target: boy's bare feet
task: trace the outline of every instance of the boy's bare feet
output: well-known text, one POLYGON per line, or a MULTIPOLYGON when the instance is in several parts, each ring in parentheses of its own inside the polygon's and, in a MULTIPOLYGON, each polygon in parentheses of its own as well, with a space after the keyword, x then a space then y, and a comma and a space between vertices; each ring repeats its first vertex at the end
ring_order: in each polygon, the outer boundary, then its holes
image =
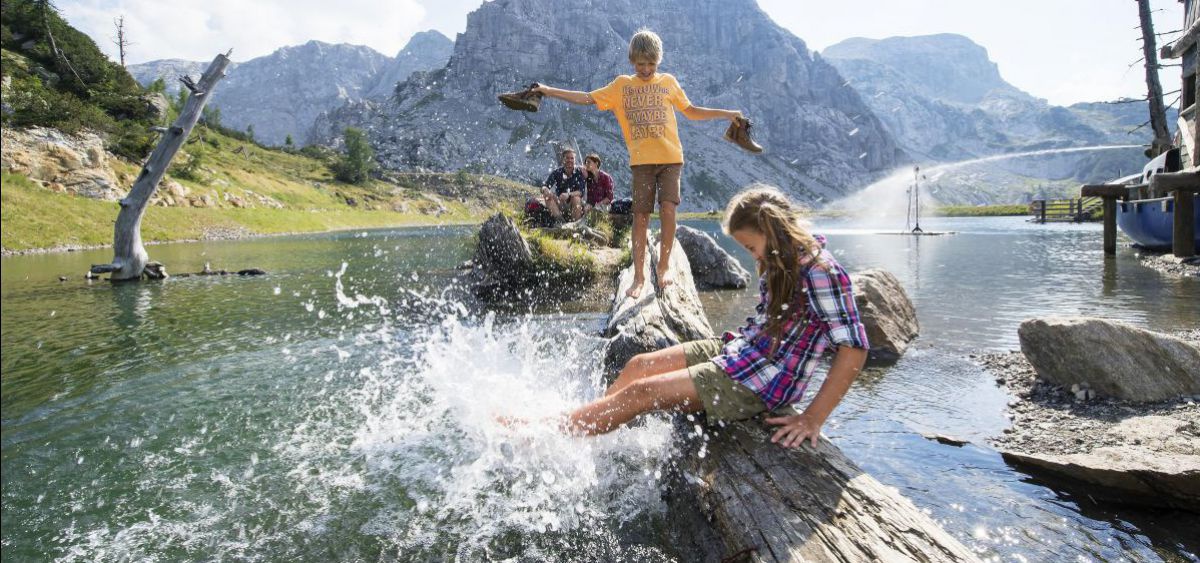
POLYGON ((657 268, 657 275, 659 290, 664 289, 668 286, 673 284, 673 277, 668 264, 660 264, 657 268))
POLYGON ((642 287, 645 281, 643 277, 635 277, 631 286, 626 292, 626 296, 635 299, 639 298, 641 293, 642 287))

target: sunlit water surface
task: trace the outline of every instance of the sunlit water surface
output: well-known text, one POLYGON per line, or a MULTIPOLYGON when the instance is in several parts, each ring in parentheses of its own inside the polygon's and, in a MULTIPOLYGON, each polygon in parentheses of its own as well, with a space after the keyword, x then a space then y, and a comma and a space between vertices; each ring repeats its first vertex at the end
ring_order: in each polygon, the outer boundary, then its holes
MULTIPOLYGON (((674 560, 672 521, 660 497, 678 453, 665 417, 597 439, 566 438, 539 424, 509 430, 493 422, 498 413, 537 419, 601 394, 602 313, 496 315, 466 308, 447 291, 456 265, 469 257, 470 228, 392 230, 151 247, 152 255, 175 272, 256 266, 271 272, 265 277, 195 277, 120 286, 80 279, 88 264, 108 261, 106 250, 10 258, 2 263, 3 559, 114 560, 238 559, 255 560, 674 560)), ((1006 560, 1195 560, 1195 516, 1117 509, 1055 490, 1008 467, 984 441, 1004 429, 1006 395, 969 355, 1017 348, 1016 327, 1026 317, 1057 314, 1101 315, 1164 331, 1196 326, 1200 311, 1200 282, 1165 277, 1139 266, 1130 249, 1104 261, 1096 225, 1037 226, 1004 218, 923 221, 954 236, 911 238, 844 221, 818 223, 838 258, 852 270, 883 266, 898 276, 917 304, 923 336, 897 366, 862 377, 824 430, 866 471, 897 488, 984 557, 1006 560), (957 449, 924 440, 922 432, 940 432, 970 439, 976 444, 957 449)), ((757 296, 751 290, 703 294, 713 326, 727 329, 741 320, 757 296)), ((728 239, 719 239, 749 266, 749 258, 728 239)), ((690 224, 717 233, 713 221, 690 224)))

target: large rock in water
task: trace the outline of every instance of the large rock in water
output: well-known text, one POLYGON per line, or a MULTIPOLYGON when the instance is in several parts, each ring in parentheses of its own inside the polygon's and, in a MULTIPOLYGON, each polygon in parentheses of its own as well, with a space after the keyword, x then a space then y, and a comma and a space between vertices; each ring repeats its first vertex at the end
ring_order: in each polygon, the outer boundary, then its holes
POLYGON ((680 249, 677 241, 670 257, 670 266, 674 276, 674 282, 656 295, 657 279, 655 266, 659 255, 658 241, 650 240, 645 267, 649 272, 638 299, 626 297, 626 291, 633 285, 634 269, 632 264, 620 273, 612 314, 603 335, 610 338, 605 351, 604 365, 607 373, 615 375, 634 355, 661 349, 688 341, 714 337, 714 332, 709 324, 695 287, 687 254, 680 249))
POLYGON ((720 246, 713 237, 702 231, 683 225, 679 225, 676 232, 676 239, 687 255, 697 285, 704 288, 726 288, 739 289, 747 287, 751 277, 750 273, 734 258, 720 246))
POLYGON ((851 275, 855 296, 855 301, 866 330, 871 347, 868 357, 874 362, 894 362, 905 352, 909 343, 919 334, 919 325, 914 306, 897 278, 891 273, 881 269, 871 269, 851 275))
POLYGON ((1200 448, 1196 423, 1163 416, 1142 416, 1123 421, 1108 431, 1127 442, 1121 445, 1100 447, 1086 453, 1059 455, 1020 451, 1002 451, 1004 459, 1059 477, 1088 484, 1087 493, 1094 498, 1122 503, 1200 511, 1200 448))
POLYGON ((1074 384, 1086 384, 1099 394, 1136 402, 1160 401, 1185 395, 1200 394, 1200 349, 1181 339, 1098 318, 1073 317, 1065 318, 1030 319, 1022 323, 1018 332, 1022 352, 1040 376, 1060 386, 1068 387, 1074 384))
POLYGON ((508 293, 519 286, 527 272, 532 268, 533 262, 532 252, 514 222, 510 217, 497 213, 486 220, 480 230, 473 262, 472 276, 475 281, 475 292, 480 295, 494 293, 498 291, 508 293))

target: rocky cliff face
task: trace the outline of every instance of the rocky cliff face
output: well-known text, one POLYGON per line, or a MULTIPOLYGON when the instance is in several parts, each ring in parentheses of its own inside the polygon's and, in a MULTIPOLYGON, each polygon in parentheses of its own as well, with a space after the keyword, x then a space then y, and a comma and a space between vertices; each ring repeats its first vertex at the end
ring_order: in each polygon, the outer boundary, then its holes
MULTIPOLYGON (((387 98, 396 85, 415 70, 437 68, 445 64, 453 43, 436 31, 417 33, 393 60, 367 47, 342 44, 334 45, 317 41, 279 49, 270 55, 230 66, 227 77, 216 91, 210 105, 220 109, 222 124, 239 131, 253 125, 257 141, 280 146, 289 133, 297 145, 304 142, 304 136, 320 113, 348 102, 374 96, 387 98)), ((130 66, 130 72, 142 84, 147 85, 160 77, 165 77, 169 94, 174 95, 181 87, 177 77, 186 74, 194 77, 203 72, 209 63, 174 60, 163 60, 130 66)))
POLYGON ((494 95, 537 81, 565 88, 588 91, 607 84, 614 76, 632 72, 627 59, 628 38, 641 26, 655 30, 665 41, 665 57, 659 71, 675 74, 696 106, 740 109, 755 121, 755 138, 768 149, 763 155, 747 154, 721 138, 727 122, 689 122, 681 117, 680 131, 685 150, 684 209, 699 209, 722 206, 730 193, 755 180, 776 184, 804 200, 817 201, 850 191, 897 164, 904 156, 876 117, 832 66, 810 54, 804 42, 777 25, 750 0, 684 2, 680 0, 566 0, 495 0, 472 12, 445 69, 412 75, 392 100, 352 102, 319 118, 309 137, 313 141, 336 145, 345 126, 367 129, 380 161, 391 169, 470 169, 540 182, 553 163, 556 148, 566 145, 600 153, 618 182, 618 196, 629 194, 628 154, 613 115, 549 99, 535 115, 505 110, 494 95))
MULTIPOLYGON (((1005 82, 984 48, 959 35, 943 34, 918 37, 896 37, 880 40, 853 38, 827 48, 821 54, 849 80, 901 146, 920 162, 951 162, 1001 154, 1083 146, 1139 144, 1146 136, 1128 133, 1146 120, 1145 104, 1078 104, 1068 107, 1053 106, 1005 82)), ((1044 189, 1077 191, 1079 182, 1100 181, 1137 171, 1146 161, 1138 148, 1015 159, 966 168, 942 179, 939 194, 943 201, 957 203, 986 203, 1018 200, 1044 189)))
POLYGON ((393 95, 397 84, 404 81, 415 71, 443 68, 452 54, 454 43, 439 32, 431 30, 414 34, 404 48, 375 77, 374 84, 367 92, 366 97, 386 100, 393 95))

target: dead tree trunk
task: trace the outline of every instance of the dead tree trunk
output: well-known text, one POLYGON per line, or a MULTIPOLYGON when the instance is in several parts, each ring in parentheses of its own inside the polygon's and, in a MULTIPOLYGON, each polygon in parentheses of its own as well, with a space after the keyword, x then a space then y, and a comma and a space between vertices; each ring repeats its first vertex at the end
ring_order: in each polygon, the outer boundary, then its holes
POLYGON ((1137 0, 1141 27, 1146 78, 1151 125, 1154 133, 1154 137, 1149 153, 1152 158, 1170 149, 1171 143, 1163 97, 1162 88, 1158 74, 1159 67, 1156 42, 1150 8, 1148 0, 1137 0))
POLYGON ((115 227, 114 240, 114 258, 111 264, 92 265, 91 270, 94 274, 111 273, 110 281, 138 280, 144 273, 151 277, 160 278, 165 276, 157 269, 148 269, 149 257, 143 245, 140 232, 141 221, 150 198, 164 175, 170 161, 183 144, 200 117, 204 106, 217 82, 225 76, 224 70, 230 62, 226 54, 216 56, 197 84, 185 76, 180 79, 191 93, 174 124, 163 132, 160 141, 146 162, 128 195, 119 202, 120 208, 115 227))

